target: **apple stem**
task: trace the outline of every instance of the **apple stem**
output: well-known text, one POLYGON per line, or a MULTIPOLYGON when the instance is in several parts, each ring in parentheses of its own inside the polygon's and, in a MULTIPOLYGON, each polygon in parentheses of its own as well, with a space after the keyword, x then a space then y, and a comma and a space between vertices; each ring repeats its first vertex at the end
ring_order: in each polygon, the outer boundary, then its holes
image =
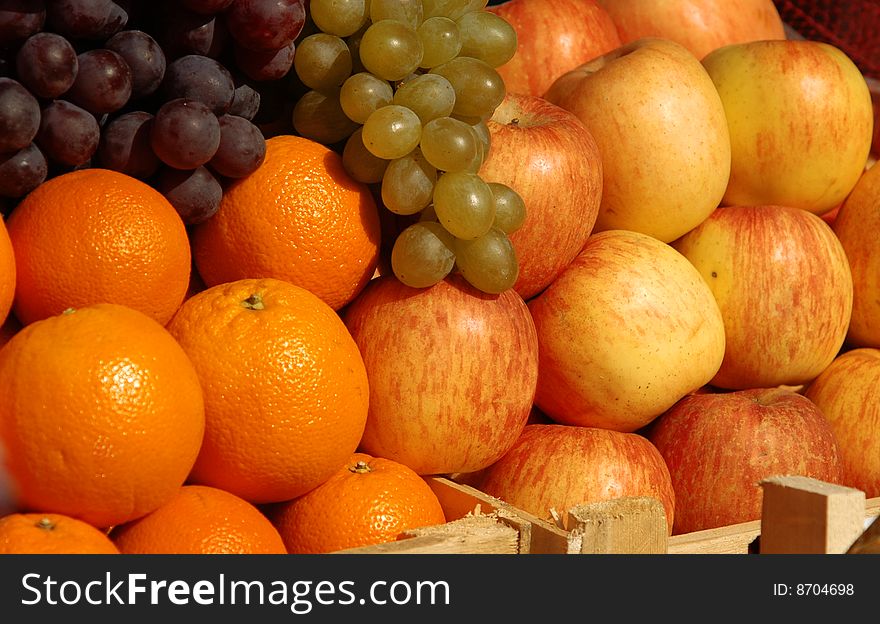
POLYGON ((517 126, 521 123, 520 122, 519 118, 514 117, 509 121, 508 125, 513 126, 517 126))

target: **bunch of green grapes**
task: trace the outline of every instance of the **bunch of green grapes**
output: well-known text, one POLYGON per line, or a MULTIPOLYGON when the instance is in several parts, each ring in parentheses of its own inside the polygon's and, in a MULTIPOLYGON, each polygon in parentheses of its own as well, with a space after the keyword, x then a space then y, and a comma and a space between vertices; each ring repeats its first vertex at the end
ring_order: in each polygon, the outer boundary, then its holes
POLYGON ((487 0, 310 0, 310 16, 318 31, 299 42, 294 59, 295 72, 309 90, 294 107, 293 124, 299 134, 327 144, 344 144, 343 161, 349 174, 361 182, 380 185, 382 204, 395 214, 415 216, 414 222, 397 236, 391 252, 391 268, 400 281, 414 287, 429 287, 446 277, 454 268, 471 284, 485 293, 501 293, 514 285, 518 275, 518 261, 509 237, 525 220, 525 206, 519 195, 507 185, 483 181, 478 172, 490 149, 490 134, 486 123, 505 96, 505 84, 495 68, 512 58, 517 44, 515 30, 502 18, 486 10, 487 0))

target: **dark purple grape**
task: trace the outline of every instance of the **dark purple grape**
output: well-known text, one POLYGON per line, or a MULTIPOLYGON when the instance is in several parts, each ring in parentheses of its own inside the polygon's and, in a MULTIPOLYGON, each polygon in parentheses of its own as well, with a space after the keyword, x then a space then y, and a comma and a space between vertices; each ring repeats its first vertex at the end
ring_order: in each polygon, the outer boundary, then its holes
POLYGON ((234 81, 229 71, 214 59, 200 55, 185 55, 168 64, 162 86, 162 92, 168 100, 181 98, 197 101, 207 105, 216 115, 221 115, 228 111, 234 92, 234 81))
POLYGON ((95 157, 101 166, 141 179, 149 178, 157 171, 161 163, 153 151, 150 137, 153 115, 144 111, 133 111, 117 117, 107 123, 103 130, 95 157))
POLYGON ((228 114, 238 116, 252 121, 260 107, 261 97, 259 92, 249 85, 245 83, 241 83, 235 89, 232 102, 229 109, 228 114))
POLYGON ((44 99, 54 99, 66 92, 74 83, 78 70, 78 62, 77 55, 71 43, 60 35, 42 31, 32 36, 21 46, 16 55, 16 67, 19 79, 31 92, 44 99))
POLYGON ((87 163, 97 149, 100 137, 100 129, 94 115, 80 107, 65 100, 55 100, 43 109, 40 127, 35 141, 47 158, 59 164, 73 167, 87 163))
POLYGON ((232 4, 233 0, 181 0, 181 4, 186 8, 193 12, 208 15, 213 15, 222 12, 232 4))
POLYGON ((19 82, 10 78, 0 78, 0 154, 16 152, 24 148, 32 142, 37 132, 40 122, 40 106, 35 97, 19 82))
POLYGON ((165 51, 169 58, 176 58, 190 54, 194 54, 217 58, 222 54, 230 38, 225 22, 221 19, 214 16, 197 14, 175 6, 168 11, 164 21, 165 26, 162 30, 161 40, 165 51))
POLYGON ((263 162, 266 152, 266 145, 265 140, 259 128, 245 118, 227 114, 219 118, 221 133, 221 139, 217 151, 208 164, 211 169, 224 177, 233 178, 245 177, 257 169, 263 162))
POLYGON ((47 29, 62 35, 70 39, 87 39, 92 40, 105 38, 114 32, 115 22, 119 22, 123 19, 124 11, 120 15, 120 7, 110 0, 53 0, 47 3, 47 17, 46 21, 47 29))
POLYGON ((32 35, 42 30, 46 19, 46 8, 44 0, 0 0, 0 49, 17 45, 32 35))
POLYGON ((151 130, 151 144, 155 153, 165 164, 178 169, 193 169, 208 162, 215 154, 220 142, 220 125, 217 117, 208 106, 198 101, 177 98, 162 105, 156 113, 151 130))
POLYGON ((278 50, 295 40, 303 28, 306 16, 303 0, 234 0, 225 14, 226 22, 232 37, 243 47, 255 50, 278 50))
POLYGON ((162 168, 154 184, 155 188, 166 197, 176 210, 185 224, 192 225, 203 222, 215 214, 219 208, 223 192, 222 186, 215 176, 203 165, 192 170, 182 170, 166 167, 162 168))
POLYGON ((47 162, 44 156, 37 146, 32 143, 20 151, 6 156, 0 155, 0 196, 15 198, 22 197, 42 183, 47 177, 47 162))
POLYGON ((113 51, 120 55, 128 66, 131 72, 131 99, 136 99, 152 94, 159 86, 163 80, 166 68, 166 57, 162 49, 156 40, 146 32, 138 30, 126 30, 118 33, 105 42, 105 48, 113 51))
POLYGON ((295 44, 292 42, 280 50, 260 51, 249 50, 238 45, 234 46, 234 56, 237 67, 251 79, 257 81, 264 81, 280 79, 287 75, 293 64, 295 52, 295 44))
POLYGON ((104 41, 110 37, 123 30, 127 25, 129 17, 126 9, 117 2, 111 2, 110 16, 105 26, 94 35, 95 40, 104 41))
POLYGON ((109 113, 118 110, 129 101, 132 90, 132 72, 125 60, 120 54, 108 49, 99 48, 81 53, 78 57, 79 68, 76 79, 66 97, 70 101, 95 114, 109 113))

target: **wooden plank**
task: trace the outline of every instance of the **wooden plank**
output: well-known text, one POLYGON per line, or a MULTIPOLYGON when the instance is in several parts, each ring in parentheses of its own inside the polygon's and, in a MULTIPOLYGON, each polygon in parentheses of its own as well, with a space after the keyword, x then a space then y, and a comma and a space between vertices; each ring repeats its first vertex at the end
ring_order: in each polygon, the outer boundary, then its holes
POLYGON ((802 476, 774 476, 761 482, 763 494, 760 547, 761 554, 843 554, 863 532, 866 510, 865 493, 859 490, 802 476))
POLYGON ((668 528, 664 506, 658 499, 651 497, 627 497, 579 505, 570 510, 565 519, 565 528, 569 530, 572 537, 580 541, 579 552, 583 554, 665 554, 667 550, 668 528))
POLYGON ((667 554, 749 554, 751 550, 751 545, 760 534, 761 528, 761 520, 756 520, 717 528, 709 529, 671 536, 668 541, 667 554))
POLYGON ((332 554, 518 554, 519 536, 517 530, 489 516, 469 516, 445 524, 411 530, 404 533, 398 541, 371 546, 338 551, 332 554))
POLYGON ((473 487, 455 482, 445 477, 429 477, 428 482, 440 501, 446 514, 447 520, 454 520, 473 513, 494 514, 501 521, 516 529, 519 533, 519 554, 566 554, 571 551, 568 533, 549 522, 514 507, 473 487))

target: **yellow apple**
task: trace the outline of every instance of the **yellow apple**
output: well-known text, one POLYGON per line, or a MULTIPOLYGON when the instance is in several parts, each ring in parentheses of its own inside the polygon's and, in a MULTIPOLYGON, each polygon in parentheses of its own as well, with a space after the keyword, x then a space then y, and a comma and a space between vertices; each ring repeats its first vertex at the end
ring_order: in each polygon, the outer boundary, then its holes
POLYGON ((880 229, 880 167, 875 165, 865 172, 839 210, 833 224, 833 229, 842 245, 850 265, 853 283, 853 309, 847 339, 850 344, 855 346, 880 348, 880 246, 878 240, 880 229))
POLYGON ((819 407, 829 422, 839 444, 842 466, 842 484, 862 490, 869 497, 880 496, 880 414, 880 350, 871 348, 857 348, 841 354, 805 389, 804 394, 819 407))
POLYGON ((534 403, 545 414, 558 423, 633 432, 652 421, 682 397, 706 384, 716 373, 724 356, 725 340, 722 316, 712 293, 695 268, 672 247, 644 234, 621 229, 591 235, 583 250, 543 292, 528 302, 538 336, 538 380, 534 403))
POLYGON ((707 220, 673 244, 698 270, 716 298, 724 321, 726 340, 724 360, 711 383, 727 390, 801 385, 816 377, 831 363, 843 344, 852 311, 853 289, 851 274, 843 248, 828 224, 814 214, 797 208, 778 206, 731 206, 717 209, 707 220))
POLYGON ((702 222, 718 205, 727 186, 731 155, 727 124, 721 101, 709 77, 697 58, 680 44, 658 38, 645 38, 619 48, 559 77, 545 95, 546 99, 574 113, 586 126, 598 144, 603 164, 603 198, 594 231, 625 229, 647 234, 665 242, 672 241, 702 222))
POLYGON ((609 13, 617 28, 623 43, 650 36, 670 39, 683 45, 700 59, 713 50, 728 44, 759 40, 786 39, 784 26, 773 0, 643 0, 598 0, 599 4, 609 13))
POLYGON ((839 205, 852 189, 866 165, 872 139, 873 115, 870 93, 865 79, 851 59, 839 49, 826 43, 803 40, 772 40, 727 45, 712 52, 701 60, 716 87, 723 103, 730 134, 732 158, 729 183, 722 202, 728 205, 786 205, 804 209, 820 215, 839 205))

